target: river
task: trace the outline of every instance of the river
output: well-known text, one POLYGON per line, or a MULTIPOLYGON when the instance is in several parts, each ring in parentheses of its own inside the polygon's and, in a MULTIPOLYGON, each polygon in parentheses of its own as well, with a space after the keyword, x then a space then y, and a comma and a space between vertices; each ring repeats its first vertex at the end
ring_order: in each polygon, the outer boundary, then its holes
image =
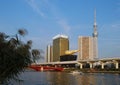
POLYGON ((10 82, 13 83, 9 85, 120 85, 120 74, 115 74, 99 73, 90 73, 78 74, 74 74, 74 75, 69 73, 63 72, 25 72, 21 74, 19 78, 22 80, 23 80, 23 81, 19 83, 14 81, 10 82))

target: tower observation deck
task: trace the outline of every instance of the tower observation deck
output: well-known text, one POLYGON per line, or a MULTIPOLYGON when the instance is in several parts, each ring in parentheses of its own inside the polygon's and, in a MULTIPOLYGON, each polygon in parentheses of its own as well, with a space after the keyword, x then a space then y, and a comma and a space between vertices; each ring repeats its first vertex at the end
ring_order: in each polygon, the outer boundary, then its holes
POLYGON ((97 29, 96 16, 96 9, 94 12, 94 21, 93 30, 94 28, 93 37, 93 55, 94 59, 98 58, 98 34, 97 29))

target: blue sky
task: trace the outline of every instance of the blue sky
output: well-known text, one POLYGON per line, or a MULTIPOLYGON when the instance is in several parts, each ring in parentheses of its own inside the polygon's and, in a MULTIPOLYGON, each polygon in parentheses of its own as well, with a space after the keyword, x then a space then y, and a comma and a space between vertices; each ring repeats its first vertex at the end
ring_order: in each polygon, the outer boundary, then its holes
POLYGON ((0 0, 0 32, 4 32, 11 35, 16 33, 19 28, 24 28, 28 30, 28 35, 22 40, 33 40, 33 48, 42 49, 45 51, 46 49, 47 44, 52 44, 52 39, 55 35, 60 34, 64 34, 69 36, 70 42, 70 49, 77 49, 78 43, 78 36, 91 36, 93 31, 94 11, 94 9, 96 9, 97 15, 97 22, 99 35, 98 38, 99 53, 99 57, 120 57, 120 0, 0 0))

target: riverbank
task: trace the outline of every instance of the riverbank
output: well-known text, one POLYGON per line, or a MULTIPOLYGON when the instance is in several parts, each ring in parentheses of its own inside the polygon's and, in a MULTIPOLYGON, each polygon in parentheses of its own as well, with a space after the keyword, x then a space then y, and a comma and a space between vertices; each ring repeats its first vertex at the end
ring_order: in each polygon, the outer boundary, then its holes
POLYGON ((116 74, 120 74, 120 70, 119 69, 117 70, 112 70, 114 69, 109 70, 105 70, 101 69, 98 70, 94 69, 82 69, 70 68, 66 68, 65 67, 64 72, 69 72, 77 70, 82 72, 85 73, 109 73, 116 74))
POLYGON ((120 74, 120 71, 88 71, 83 73, 109 73, 116 74, 120 74))
MULTIPOLYGON (((94 69, 84 69, 70 68, 63 68, 65 69, 61 72, 68 72, 68 73, 73 71, 77 71, 75 70, 80 71, 84 73, 107 73, 116 74, 120 74, 120 69, 114 70, 116 69, 110 69, 112 70, 108 69, 110 70, 97 69, 98 70, 94 69)), ((26 71, 34 71, 36 70, 30 69, 26 69, 26 71)), ((42 72, 43 72, 43 71, 42 70, 42 72)))

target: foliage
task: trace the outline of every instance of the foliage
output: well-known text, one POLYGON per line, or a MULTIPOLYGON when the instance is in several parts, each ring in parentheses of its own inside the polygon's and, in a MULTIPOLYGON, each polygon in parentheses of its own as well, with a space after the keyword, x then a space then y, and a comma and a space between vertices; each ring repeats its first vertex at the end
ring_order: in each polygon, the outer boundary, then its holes
POLYGON ((24 29, 20 29, 19 31, 18 29, 18 34, 17 34, 14 36, 13 37, 9 36, 4 33, 0 33, 0 82, 7 82, 11 79, 16 79, 20 73, 24 71, 24 68, 31 64, 31 55, 30 50, 32 41, 28 41, 27 43, 23 43, 19 38, 20 35, 25 35, 25 33, 26 33, 24 29))
POLYGON ((43 51, 42 50, 36 49, 32 49, 32 50, 31 54, 32 52, 33 62, 36 63, 36 60, 40 60, 39 59, 44 57, 42 55, 43 51))

